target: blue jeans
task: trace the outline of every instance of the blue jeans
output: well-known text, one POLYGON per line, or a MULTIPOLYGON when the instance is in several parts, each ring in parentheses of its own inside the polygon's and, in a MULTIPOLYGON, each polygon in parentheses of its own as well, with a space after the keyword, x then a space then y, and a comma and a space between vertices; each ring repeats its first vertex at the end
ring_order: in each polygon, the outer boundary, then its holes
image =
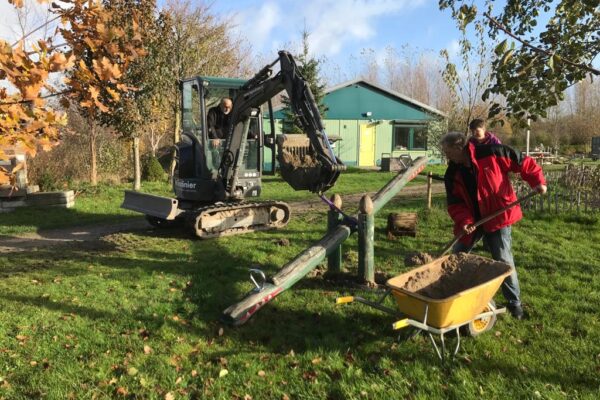
POLYGON ((477 242, 482 238, 484 244, 490 251, 494 260, 506 263, 512 266, 513 270, 512 274, 505 279, 501 287, 503 295, 510 305, 516 306, 521 304, 520 297, 520 287, 511 249, 512 240, 511 233, 511 227, 510 226, 491 232, 486 232, 480 228, 475 233, 471 245, 466 245, 460 242, 456 243, 452 249, 453 253, 464 252, 469 253, 477 242))

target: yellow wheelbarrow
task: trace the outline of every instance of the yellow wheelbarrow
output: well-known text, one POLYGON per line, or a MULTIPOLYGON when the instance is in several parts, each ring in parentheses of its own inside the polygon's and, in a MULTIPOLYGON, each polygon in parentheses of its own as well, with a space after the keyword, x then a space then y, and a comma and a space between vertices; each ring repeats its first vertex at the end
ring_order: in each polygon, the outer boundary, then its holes
POLYGON ((504 313, 506 308, 496 308, 493 298, 505 278, 512 273, 512 267, 507 264, 476 255, 460 253, 461 254, 445 256, 390 279, 386 282, 387 290, 377 301, 372 301, 356 296, 341 297, 335 300, 339 304, 359 302, 393 315, 399 318, 393 325, 393 329, 412 327, 418 332, 423 331, 427 333, 440 360, 444 361, 447 355, 445 336, 449 332, 456 335, 456 344, 452 354, 453 358, 459 352, 461 331, 471 336, 475 336, 491 329, 494 325, 498 314, 504 313), (384 306, 383 302, 390 293, 396 299, 397 310, 384 306), (440 347, 436 342, 434 335, 440 336, 440 347))

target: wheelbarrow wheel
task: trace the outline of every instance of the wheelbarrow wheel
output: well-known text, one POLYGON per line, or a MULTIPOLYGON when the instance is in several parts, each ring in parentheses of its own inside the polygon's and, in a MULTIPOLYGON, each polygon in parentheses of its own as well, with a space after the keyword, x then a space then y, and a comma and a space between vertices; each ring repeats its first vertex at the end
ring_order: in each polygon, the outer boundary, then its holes
MULTIPOLYGON (((491 330, 495 323, 497 319, 496 314, 485 318, 476 319, 461 327, 461 333, 464 335, 473 336, 477 336, 487 331, 491 330)), ((492 299, 490 302, 482 312, 486 312, 494 310, 496 307, 495 303, 492 299)))

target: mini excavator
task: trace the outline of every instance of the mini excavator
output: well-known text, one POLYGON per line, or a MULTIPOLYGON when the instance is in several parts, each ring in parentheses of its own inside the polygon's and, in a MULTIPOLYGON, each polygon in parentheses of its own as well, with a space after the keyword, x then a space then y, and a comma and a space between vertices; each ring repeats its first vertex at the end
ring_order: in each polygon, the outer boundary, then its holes
POLYGON ((189 227, 196 236, 203 239, 280 228, 289 223, 290 209, 286 203, 277 201, 250 202, 249 199, 260 197, 263 168, 263 151, 265 146, 275 152, 282 179, 296 190, 307 190, 321 195, 334 185, 345 165, 335 156, 323 126, 316 102, 307 82, 300 72, 291 54, 280 50, 277 59, 263 68, 250 80, 208 77, 196 77, 180 81, 182 105, 182 139, 174 147, 176 163, 173 182, 175 199, 126 190, 122 207, 145 214, 148 221, 153 225, 159 227, 182 223, 189 227), (287 94, 292 109, 305 134, 275 134, 271 99, 284 90, 287 94), (207 111, 225 97, 233 99, 226 139, 211 139, 208 134, 207 111), (268 106, 271 130, 270 135, 264 135, 261 108, 266 102, 268 106), (273 75, 273 69, 278 63, 279 71, 273 75))

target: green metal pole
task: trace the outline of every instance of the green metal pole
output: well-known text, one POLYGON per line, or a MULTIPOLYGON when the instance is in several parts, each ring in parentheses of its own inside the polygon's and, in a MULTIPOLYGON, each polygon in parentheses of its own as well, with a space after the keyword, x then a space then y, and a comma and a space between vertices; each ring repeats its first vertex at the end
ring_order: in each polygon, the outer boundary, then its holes
POLYGON ((348 226, 341 224, 325 235, 321 240, 305 250, 301 253, 293 260, 286 264, 276 275, 271 278, 271 283, 265 282, 262 290, 249 293, 246 297, 226 309, 223 313, 222 317, 224 321, 236 326, 244 324, 247 320, 261 308, 281 293, 291 287, 322 262, 329 254, 332 249, 339 245, 350 236, 351 230, 348 226))
MULTIPOLYGON (((342 255, 341 244, 340 244, 332 250, 328 257, 328 271, 332 273, 337 273, 341 272, 342 268, 342 255)), ((337 211, 330 209, 328 212, 328 232, 332 232, 343 220, 343 215, 337 211)), ((330 199, 333 204, 340 210, 342 206, 342 198, 338 194, 334 194, 330 199)))
POLYGON ((374 212, 373 202, 369 196, 365 195, 361 199, 359 207, 358 224, 359 263, 358 268, 359 279, 361 278, 368 283, 375 283, 374 274, 374 212))

